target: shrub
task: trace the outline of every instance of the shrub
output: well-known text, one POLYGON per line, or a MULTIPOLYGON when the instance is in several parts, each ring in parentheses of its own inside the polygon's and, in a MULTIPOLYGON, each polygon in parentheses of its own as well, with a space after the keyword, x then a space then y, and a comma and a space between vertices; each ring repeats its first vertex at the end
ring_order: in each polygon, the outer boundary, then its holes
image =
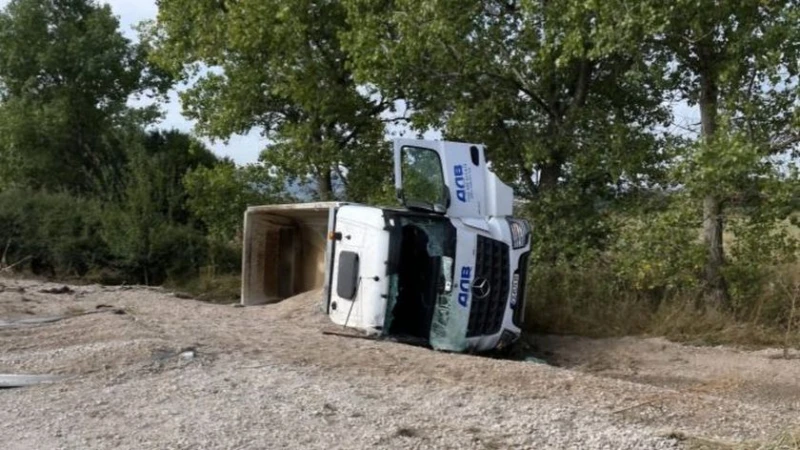
POLYGON ((97 202, 78 198, 62 193, 49 193, 24 190, 10 190, 0 193, 0 237, 6 264, 24 261, 20 268, 30 268, 34 273, 55 276, 83 276, 90 270, 104 265, 109 255, 108 248, 100 237, 101 223, 99 206, 97 202))
POLYGON ((639 292, 650 292, 657 295, 662 295, 668 291, 693 289, 698 285, 704 259, 704 251, 701 245, 699 230, 701 225, 694 220, 698 215, 693 211, 679 208, 671 208, 666 210, 632 214, 621 214, 617 219, 616 236, 607 254, 613 273, 612 277, 627 288, 639 292))

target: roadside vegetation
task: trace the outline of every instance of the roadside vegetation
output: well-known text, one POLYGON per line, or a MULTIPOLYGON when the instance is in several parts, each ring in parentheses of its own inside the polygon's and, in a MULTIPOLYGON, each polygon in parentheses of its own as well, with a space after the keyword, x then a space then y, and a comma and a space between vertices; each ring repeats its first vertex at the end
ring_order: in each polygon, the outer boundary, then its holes
POLYGON ((166 284, 207 300, 226 301, 237 298, 242 214, 247 205, 297 200, 344 200, 389 204, 393 202, 388 136, 404 130, 411 134, 436 130, 446 139, 484 142, 494 170, 516 190, 519 214, 534 224, 527 316, 531 331, 599 336, 653 333, 691 342, 794 345, 800 278, 800 81, 800 6, 794 1, 751 0, 734 2, 684 0, 623 2, 476 0, 314 0, 245 2, 161 0, 157 21, 140 25, 136 43, 125 38, 110 7, 91 0, 11 0, 0 15, 0 267, 44 276, 110 283, 166 284), (199 138, 223 139, 256 129, 269 140, 258 164, 243 167, 213 155, 199 138), (169 90, 189 81, 180 98, 185 115, 197 123, 196 135, 158 129, 159 108, 169 90))

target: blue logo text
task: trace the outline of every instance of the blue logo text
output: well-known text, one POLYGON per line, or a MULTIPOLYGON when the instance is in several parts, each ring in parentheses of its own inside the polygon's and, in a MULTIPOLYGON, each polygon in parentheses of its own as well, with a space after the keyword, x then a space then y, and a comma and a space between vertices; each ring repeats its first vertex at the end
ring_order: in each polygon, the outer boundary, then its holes
POLYGON ((460 202, 466 202, 466 183, 463 166, 457 164, 454 168, 455 181, 456 189, 456 196, 460 202))
POLYGON ((466 307, 468 303, 469 296, 471 283, 471 267, 467 266, 463 266, 461 270, 461 274, 460 278, 459 287, 458 302, 461 306, 466 307))

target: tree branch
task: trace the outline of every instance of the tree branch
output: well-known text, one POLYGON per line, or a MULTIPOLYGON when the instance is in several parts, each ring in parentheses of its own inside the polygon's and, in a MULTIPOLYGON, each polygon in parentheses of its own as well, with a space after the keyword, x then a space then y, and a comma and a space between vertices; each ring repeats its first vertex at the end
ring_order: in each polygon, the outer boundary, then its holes
POLYGON ((549 116, 554 120, 558 113, 546 103, 543 98, 536 94, 534 89, 528 85, 528 80, 518 68, 513 66, 513 58, 510 51, 506 47, 504 43, 495 39, 494 42, 501 50, 506 58, 509 62, 509 69, 514 77, 510 79, 502 75, 488 72, 483 72, 487 75, 496 78, 509 81, 513 83, 517 89, 521 91, 525 94, 535 103, 549 116))
MULTIPOLYGON (((537 187, 533 181, 533 173, 526 165, 521 152, 512 150, 511 152, 519 164, 519 168, 523 175, 525 185, 532 197, 537 194, 537 187)), ((498 120, 497 123, 498 128, 502 130, 507 142, 507 145, 511 148, 518 144, 513 138, 510 131, 503 120, 498 120)))
POLYGON ((789 136, 780 141, 774 142, 769 145, 767 149, 769 154, 772 155, 779 153, 792 147, 800 143, 800 133, 789 135, 789 136))
POLYGON ((574 87, 572 101, 567 109, 566 116, 571 117, 576 111, 585 105, 588 96, 593 67, 591 60, 584 58, 580 60, 578 78, 574 87))

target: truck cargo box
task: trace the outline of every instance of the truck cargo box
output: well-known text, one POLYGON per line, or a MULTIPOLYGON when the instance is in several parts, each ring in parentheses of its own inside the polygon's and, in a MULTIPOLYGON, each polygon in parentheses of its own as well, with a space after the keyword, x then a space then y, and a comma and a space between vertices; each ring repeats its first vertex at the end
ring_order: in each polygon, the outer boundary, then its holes
POLYGON ((324 287, 327 272, 330 266, 327 234, 334 210, 342 204, 338 202, 256 206, 247 209, 244 220, 242 283, 241 301, 243 305, 255 305, 277 302, 300 293, 324 287))

